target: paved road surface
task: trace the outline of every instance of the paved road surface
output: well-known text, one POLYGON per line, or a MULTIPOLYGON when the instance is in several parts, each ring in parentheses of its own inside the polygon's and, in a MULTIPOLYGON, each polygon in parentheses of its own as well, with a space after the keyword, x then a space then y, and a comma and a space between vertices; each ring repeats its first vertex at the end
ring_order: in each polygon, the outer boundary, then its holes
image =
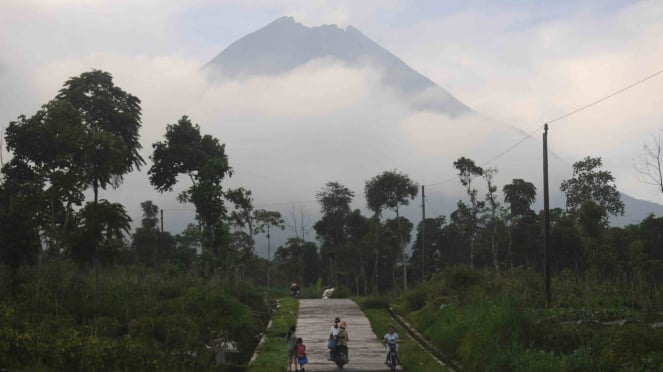
POLYGON ((307 348, 309 363, 305 367, 306 371, 339 371, 338 367, 332 362, 327 360, 328 356, 327 342, 330 327, 335 317, 339 317, 348 324, 349 348, 350 363, 344 367, 343 371, 388 371, 384 363, 385 357, 385 349, 379 341, 372 330, 369 321, 356 304, 348 299, 339 299, 315 300, 300 300, 297 324, 297 335, 302 338, 307 348))

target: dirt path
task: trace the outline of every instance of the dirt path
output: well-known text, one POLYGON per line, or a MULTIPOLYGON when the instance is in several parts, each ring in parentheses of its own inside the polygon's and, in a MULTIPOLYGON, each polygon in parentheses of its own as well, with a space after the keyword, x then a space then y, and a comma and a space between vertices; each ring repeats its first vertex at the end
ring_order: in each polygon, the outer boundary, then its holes
POLYGON ((344 367, 344 371, 388 371, 384 363, 385 357, 385 349, 376 337, 371 328, 370 323, 357 304, 348 299, 335 299, 321 300, 300 300, 299 313, 297 323, 297 335, 302 338, 306 346, 310 363, 305 366, 306 371, 338 371, 338 367, 332 362, 327 360, 328 356, 327 342, 330 328, 334 318, 338 316, 348 324, 349 345, 349 353, 350 363, 344 367))

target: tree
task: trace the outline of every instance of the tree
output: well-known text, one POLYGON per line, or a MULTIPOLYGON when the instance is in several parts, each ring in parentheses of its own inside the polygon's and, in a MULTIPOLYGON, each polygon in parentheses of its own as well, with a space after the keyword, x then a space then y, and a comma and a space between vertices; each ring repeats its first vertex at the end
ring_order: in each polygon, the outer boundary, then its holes
POLYGON ((508 262, 510 268, 513 264, 513 235, 515 227, 521 225, 521 221, 525 220, 527 216, 531 216, 535 213, 530 209, 536 198, 536 187, 531 182, 527 182, 522 179, 513 179, 511 184, 503 186, 504 202, 509 203, 509 210, 504 219, 508 226, 508 262))
MULTIPOLYGON (((365 194, 368 206, 379 217, 384 209, 393 210, 396 214, 396 220, 400 224, 400 218, 399 209, 401 205, 405 206, 409 204, 409 200, 414 199, 418 194, 418 185, 405 174, 395 171, 386 171, 379 175, 372 178, 365 183, 365 194)), ((398 228, 399 240, 403 270, 403 288, 407 291, 407 262, 405 254, 405 246, 400 226, 398 228)))
POLYGON ((11 195, 10 199, 15 203, 21 199, 33 206, 30 210, 34 215, 34 221, 50 251, 55 253, 67 249, 63 245, 75 212, 72 206, 81 204, 85 198, 83 192, 88 185, 86 181, 87 163, 86 158, 89 154, 87 130, 81 120, 79 112, 68 102, 56 99, 43 106, 31 117, 20 116, 17 121, 11 122, 6 131, 7 149, 13 153, 12 159, 3 167, 5 190, 11 195))
POLYGON ((419 223, 416 229, 417 233, 413 248, 411 260, 411 266, 415 269, 410 271, 411 275, 415 277, 420 277, 423 282, 424 278, 423 273, 432 273, 439 272, 440 266, 439 258, 445 239, 445 234, 443 229, 446 223, 445 215, 433 218, 427 218, 419 223), (422 239, 424 240, 425 245, 422 253, 422 239), (425 222, 425 229, 422 227, 425 222))
POLYGON ((642 175, 642 182, 656 186, 663 194, 663 129, 656 135, 652 135, 651 141, 643 146, 643 153, 639 159, 637 159, 635 166, 636 170, 642 175))
POLYGON ((402 250, 402 246, 408 244, 411 239, 411 233, 414 227, 411 221, 404 217, 400 216, 395 218, 386 220, 384 224, 386 233, 387 231, 384 248, 381 253, 384 266, 383 268, 382 277, 391 276, 393 283, 393 287, 397 288, 397 269, 399 257, 404 271, 408 262, 403 260, 402 250))
POLYGON ((289 238, 285 245, 279 247, 276 252, 275 259, 290 281, 302 282, 303 276, 303 257, 305 242, 299 238, 289 238))
MULTIPOLYGON (((72 218, 72 204, 81 205, 84 199, 82 192, 88 187, 92 188, 94 195, 93 205, 99 202, 99 188, 116 187, 122 182, 123 176, 145 163, 139 154, 140 148, 139 135, 141 110, 139 99, 114 85, 111 74, 98 70, 93 70, 67 80, 55 98, 29 119, 22 116, 8 128, 8 148, 15 152, 16 156, 10 167, 24 169, 31 168, 33 173, 43 182, 45 198, 49 206, 43 210, 50 214, 50 228, 47 235, 53 246, 58 247, 63 240, 62 234, 67 228, 72 218)), ((98 243, 104 239, 101 235, 103 228, 94 216, 87 216, 91 236, 88 245, 98 278, 99 255, 98 243)), ((103 208, 89 207, 90 212, 102 212, 103 208)))
POLYGON ((158 247, 158 240, 159 238, 157 229, 158 221, 158 207, 151 202, 153 201, 145 201, 140 204, 143 214, 142 222, 140 227, 138 227, 132 236, 132 248, 136 256, 137 261, 145 265, 156 266, 156 258, 158 247))
POLYGON ((280 212, 276 211, 270 211, 262 209, 254 210, 254 219, 256 222, 256 233, 266 233, 268 245, 267 270, 267 286, 269 287, 271 284, 270 272, 271 268, 271 228, 274 227, 284 231, 285 226, 283 218, 281 216, 280 212))
POLYGON ((513 179, 511 184, 503 186, 504 201, 509 204, 510 214, 514 216, 521 216, 532 210, 531 206, 536 199, 536 187, 530 182, 525 181, 522 179, 513 179))
MULTIPOLYGON (((83 162, 87 170, 85 181, 93 189, 94 197, 93 204, 99 204, 99 188, 105 189, 109 185, 116 189, 123 180, 124 175, 146 163, 138 153, 142 147, 139 141, 139 132, 141 125, 141 114, 140 99, 115 86, 110 73, 99 70, 92 70, 66 81, 56 98, 69 103, 77 110, 88 135, 84 144, 87 151, 83 162)), ((95 270, 98 278, 99 257, 97 245, 102 233, 101 221, 96 221, 96 216, 90 216, 89 222, 94 228, 92 232, 94 237, 92 245, 94 252, 95 270)), ((91 211, 101 212, 103 208, 95 208, 91 211)))
MULTIPOLYGON (((124 246, 124 234, 129 232, 131 220, 124 206, 118 203, 112 203, 104 199, 95 202, 88 202, 84 208, 79 212, 79 225, 77 230, 78 236, 73 248, 74 252, 74 256, 83 262, 89 261, 90 257, 86 255, 90 253, 87 248, 91 243, 100 247, 93 252, 95 256, 95 266, 98 266, 99 260, 109 263, 113 262, 118 250, 124 246)), ((98 281, 98 270, 94 273, 98 281)))
POLYGON ((459 200, 458 207, 458 212, 466 215, 455 220, 462 221, 469 239, 470 255, 470 267, 474 268, 475 248, 475 241, 479 225, 479 219, 478 214, 485 204, 477 198, 478 190, 472 187, 472 180, 476 177, 482 176, 484 171, 481 167, 476 165, 472 159, 461 157, 453 163, 454 168, 458 171, 458 175, 461 183, 465 188, 470 199, 470 203, 469 207, 465 207, 463 202, 459 200))
POLYGON ((487 201, 492 230, 491 231, 491 237, 490 241, 491 247, 493 266, 496 273, 499 276, 499 266, 496 239, 499 219, 498 214, 498 209, 500 204, 497 200, 497 193, 496 195, 497 188, 493 183, 494 176, 497 172, 497 168, 489 168, 484 171, 483 176, 486 181, 488 191, 486 195, 486 201, 487 201))
POLYGON ((609 171, 599 170, 602 166, 602 161, 600 157, 586 157, 586 158, 573 164, 573 178, 563 181, 560 188, 566 195, 567 200, 566 203, 567 209, 572 212, 576 211, 582 204, 585 200, 592 200, 605 209, 611 215, 624 214, 624 204, 621 200, 621 196, 614 184, 610 184, 616 180, 609 171))
POLYGON ((354 196, 354 192, 337 182, 327 182, 324 188, 316 194, 316 198, 321 206, 322 218, 313 226, 318 236, 323 242, 322 249, 330 259, 331 267, 331 280, 336 287, 338 284, 338 248, 346 241, 345 232, 345 225, 346 217, 350 212, 350 204, 354 196))
MULTIPOLYGON (((254 211, 252 192, 242 187, 235 189, 229 189, 225 194, 226 199, 234 205, 234 209, 230 214, 230 221, 239 228, 248 227, 248 236, 253 240, 254 230, 254 219, 255 217, 252 212, 254 211)), ((250 246, 254 246, 252 242, 250 246)))
MULTIPOLYGON (((225 151, 225 145, 221 144, 219 140, 209 135, 201 135, 199 126, 192 123, 187 116, 183 116, 176 124, 168 124, 166 130, 165 141, 152 144, 154 151, 151 157, 154 163, 148 172, 151 184, 160 192, 171 191, 177 182, 177 176, 181 174, 187 175, 191 181, 192 185, 178 195, 178 199, 181 203, 192 202, 196 209, 197 218, 201 224, 203 253, 216 260, 230 257, 222 257, 221 248, 224 239, 229 239, 227 229, 223 222, 226 218, 226 214, 221 183, 226 176, 230 177, 233 173, 228 161, 225 151)), ((228 260, 225 265, 230 266, 228 260)))

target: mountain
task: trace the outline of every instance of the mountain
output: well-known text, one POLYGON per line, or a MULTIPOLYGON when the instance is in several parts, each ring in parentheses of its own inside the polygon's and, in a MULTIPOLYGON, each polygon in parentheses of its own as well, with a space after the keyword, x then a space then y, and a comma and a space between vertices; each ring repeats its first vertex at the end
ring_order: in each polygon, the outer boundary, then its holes
POLYGON ((383 84, 394 89, 410 102, 414 109, 439 111, 451 116, 455 116, 471 112, 469 108, 431 80, 414 70, 397 57, 371 40, 357 29, 351 26, 344 30, 334 25, 324 25, 317 27, 307 27, 295 21, 293 17, 281 17, 265 27, 245 36, 230 45, 205 66, 204 70, 213 78, 221 76, 233 78, 244 76, 271 75, 287 72, 309 61, 320 58, 333 58, 353 66, 368 63, 384 70, 383 84))
MULTIPOLYGON (((495 180, 496 185, 509 184, 515 177, 533 182, 539 191, 536 208, 542 208, 541 145, 539 138, 530 138, 511 150, 513 143, 521 142, 525 135, 521 130, 492 121, 469 108, 442 88, 351 26, 342 29, 334 25, 307 27, 297 22, 291 17, 283 17, 234 42, 203 67, 203 73, 216 84, 262 76, 276 76, 290 72, 314 60, 330 58, 353 67, 374 67, 384 72, 381 84, 399 93, 399 98, 408 104, 410 112, 400 116, 390 114, 389 105, 393 102, 377 102, 371 107, 358 106, 337 116, 327 113, 304 119, 278 118, 252 111, 246 116, 232 114, 217 134, 228 141, 234 166, 239 170, 234 179, 268 200, 300 200, 310 198, 328 181, 337 180, 357 192, 356 208, 364 208, 361 191, 367 179, 385 170, 395 168, 405 172, 418 182, 430 180, 432 188, 426 187, 431 205, 430 215, 449 215, 455 208, 457 200, 466 198, 451 165, 460 155, 471 158, 480 163, 507 148, 511 149, 490 165, 500 168, 495 180), (256 131, 255 115, 270 126, 256 131), (257 155, 269 161, 252 161, 257 155), (288 165, 279 168, 272 164, 288 165)), ((636 223, 651 213, 663 216, 663 206, 622 195, 626 206, 626 215, 610 219, 615 226, 636 223)), ((558 189, 561 181, 571 176, 572 166, 550 153, 550 175, 551 203, 552 207, 564 207, 564 196, 558 189)), ((403 213, 417 224, 420 214, 416 200, 403 213)), ((294 214, 294 204, 280 211, 285 215, 294 214)), ((283 110, 299 110, 301 105, 296 102, 283 110)), ((483 181, 479 180, 480 194, 484 194, 483 181)), ((311 208, 317 209, 316 202, 312 201, 311 208)))

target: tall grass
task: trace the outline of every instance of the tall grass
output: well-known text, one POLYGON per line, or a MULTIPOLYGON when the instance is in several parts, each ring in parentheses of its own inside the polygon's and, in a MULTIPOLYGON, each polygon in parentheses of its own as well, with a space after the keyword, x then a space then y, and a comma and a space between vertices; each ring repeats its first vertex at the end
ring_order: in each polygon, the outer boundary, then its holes
MULTIPOLYGON (((399 347, 399 351, 401 362, 405 370, 409 371, 428 372, 442 372, 446 370, 432 358, 431 355, 422 349, 402 330, 396 325, 399 336, 402 342, 399 347)), ((388 301, 384 298, 369 298, 362 300, 358 300, 359 303, 370 322, 378 340, 382 340, 383 336, 387 331, 389 325, 395 325, 395 321, 391 317, 388 311, 388 301)))
POLYGON ((287 371, 288 357, 286 337, 290 326, 296 325, 298 311, 299 301, 290 297, 284 297, 279 299, 280 306, 276 308, 272 318, 272 324, 265 334, 266 339, 262 346, 259 348, 257 357, 247 370, 251 372, 287 371))
POLYGON ((623 326, 602 326, 599 321, 625 317, 639 318, 624 305, 625 294, 617 288, 610 288, 604 283, 595 283, 588 280, 570 284, 568 290, 562 285, 569 279, 560 275, 555 281, 561 306, 543 309, 542 276, 527 270, 515 270, 496 279, 489 273, 472 270, 466 267, 455 267, 421 284, 415 289, 403 295, 395 307, 426 337, 444 353, 453 356, 468 371, 548 371, 663 370, 663 328, 653 328, 645 323, 636 323, 623 326), (579 324, 564 322, 577 319, 592 321, 579 324))

